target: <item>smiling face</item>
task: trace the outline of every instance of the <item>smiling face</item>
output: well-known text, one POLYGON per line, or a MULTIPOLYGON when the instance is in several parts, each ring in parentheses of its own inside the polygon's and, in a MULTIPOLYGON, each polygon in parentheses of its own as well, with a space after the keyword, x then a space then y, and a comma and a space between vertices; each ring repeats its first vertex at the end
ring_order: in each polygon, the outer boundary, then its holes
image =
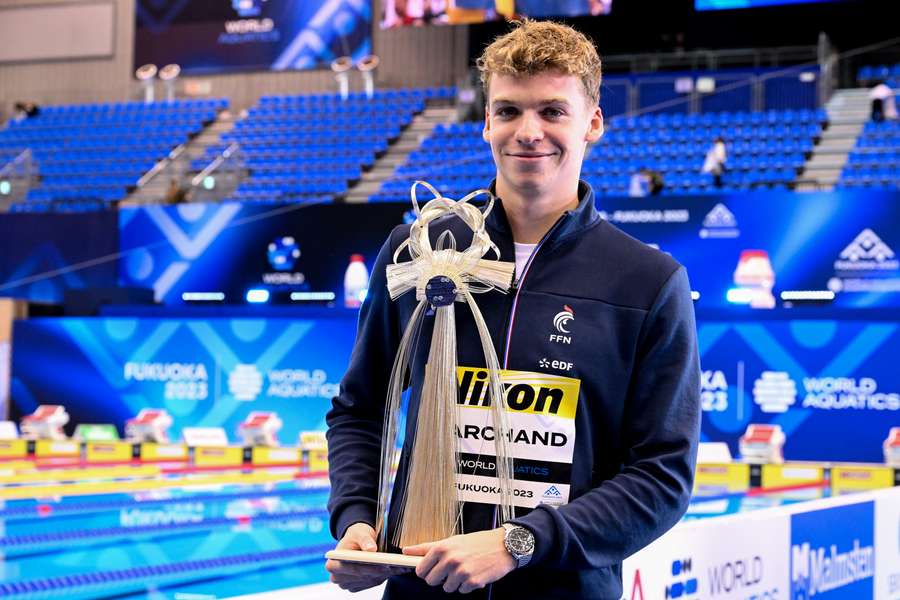
POLYGON ((577 76, 547 71, 529 76, 493 75, 490 80, 488 104, 483 138, 490 143, 497 170, 497 190, 500 197, 539 198, 564 198, 567 204, 577 192, 577 185, 587 145, 602 136, 603 122, 600 109, 587 98, 582 82, 577 76))

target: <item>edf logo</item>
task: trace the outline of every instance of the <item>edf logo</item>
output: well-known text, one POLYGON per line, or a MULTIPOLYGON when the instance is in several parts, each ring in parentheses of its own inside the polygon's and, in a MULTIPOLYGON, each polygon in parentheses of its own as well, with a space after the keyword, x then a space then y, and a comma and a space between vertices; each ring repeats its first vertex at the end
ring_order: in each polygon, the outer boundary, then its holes
POLYGON ((680 598, 692 596, 698 592, 698 581, 696 577, 691 577, 692 565, 691 558, 680 560, 676 560, 672 562, 671 573, 673 578, 681 578, 666 586, 665 593, 665 598, 674 600, 680 598))

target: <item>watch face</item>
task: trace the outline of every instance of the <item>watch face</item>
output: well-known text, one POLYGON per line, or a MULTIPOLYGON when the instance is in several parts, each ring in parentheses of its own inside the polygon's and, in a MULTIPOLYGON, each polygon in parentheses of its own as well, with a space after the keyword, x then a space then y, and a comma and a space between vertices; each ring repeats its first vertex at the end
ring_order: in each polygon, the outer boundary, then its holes
POLYGON ((524 527, 517 527, 509 532, 507 540, 509 544, 510 549, 519 555, 523 555, 531 553, 534 547, 534 535, 524 527))

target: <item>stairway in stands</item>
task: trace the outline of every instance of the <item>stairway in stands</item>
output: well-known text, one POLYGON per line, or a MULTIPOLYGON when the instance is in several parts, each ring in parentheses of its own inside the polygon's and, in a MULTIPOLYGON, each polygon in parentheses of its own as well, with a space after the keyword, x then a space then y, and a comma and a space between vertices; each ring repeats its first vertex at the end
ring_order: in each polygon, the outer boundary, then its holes
POLYGON ((220 111, 215 120, 189 141, 172 150, 168 156, 159 162, 141 178, 135 190, 123 201, 124 205, 156 204, 163 201, 173 178, 180 181, 183 186, 189 186, 192 173, 191 163, 205 154, 208 147, 221 143, 222 135, 233 129, 237 117, 229 110, 220 111))
POLYGON ((456 108, 442 104, 429 106, 414 118, 412 122, 403 132, 396 142, 390 145, 386 153, 378 159, 370 170, 363 173, 361 178, 357 184, 349 189, 346 202, 351 203, 363 203, 369 201, 370 196, 378 193, 384 181, 392 179, 397 168, 405 163, 409 154, 420 146, 422 141, 430 136, 435 126, 440 123, 452 123, 457 121, 457 115, 456 108))
POLYGON ((820 142, 815 148, 813 153, 804 166, 804 170, 799 179, 803 182, 797 186, 798 191, 832 190, 839 178, 842 170, 847 161, 849 152, 853 149, 865 123, 869 119, 870 105, 867 88, 837 90, 825 106, 828 114, 829 127, 823 131, 820 142))

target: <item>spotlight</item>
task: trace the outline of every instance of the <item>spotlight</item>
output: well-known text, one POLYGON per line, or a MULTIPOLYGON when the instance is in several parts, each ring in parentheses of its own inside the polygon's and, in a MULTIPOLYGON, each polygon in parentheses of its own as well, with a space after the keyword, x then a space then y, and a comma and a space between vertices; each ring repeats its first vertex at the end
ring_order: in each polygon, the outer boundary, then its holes
POLYGON ((338 83, 340 95, 342 100, 347 100, 349 96, 349 70, 353 67, 352 59, 348 56, 342 56, 334 60, 331 64, 331 68, 338 83))
POLYGON ((372 54, 364 57, 356 65, 363 78, 366 97, 370 99, 374 98, 374 73, 378 66, 380 61, 379 56, 372 54))
POLYGON ((158 72, 156 65, 150 64, 146 64, 136 69, 135 76, 144 89, 144 102, 148 104, 154 102, 154 80, 158 72))
POLYGON ((166 93, 167 101, 171 103, 175 100, 175 89, 176 81, 181 71, 181 67, 176 64, 168 64, 160 69, 159 74, 159 79, 164 82, 166 89, 166 93))

